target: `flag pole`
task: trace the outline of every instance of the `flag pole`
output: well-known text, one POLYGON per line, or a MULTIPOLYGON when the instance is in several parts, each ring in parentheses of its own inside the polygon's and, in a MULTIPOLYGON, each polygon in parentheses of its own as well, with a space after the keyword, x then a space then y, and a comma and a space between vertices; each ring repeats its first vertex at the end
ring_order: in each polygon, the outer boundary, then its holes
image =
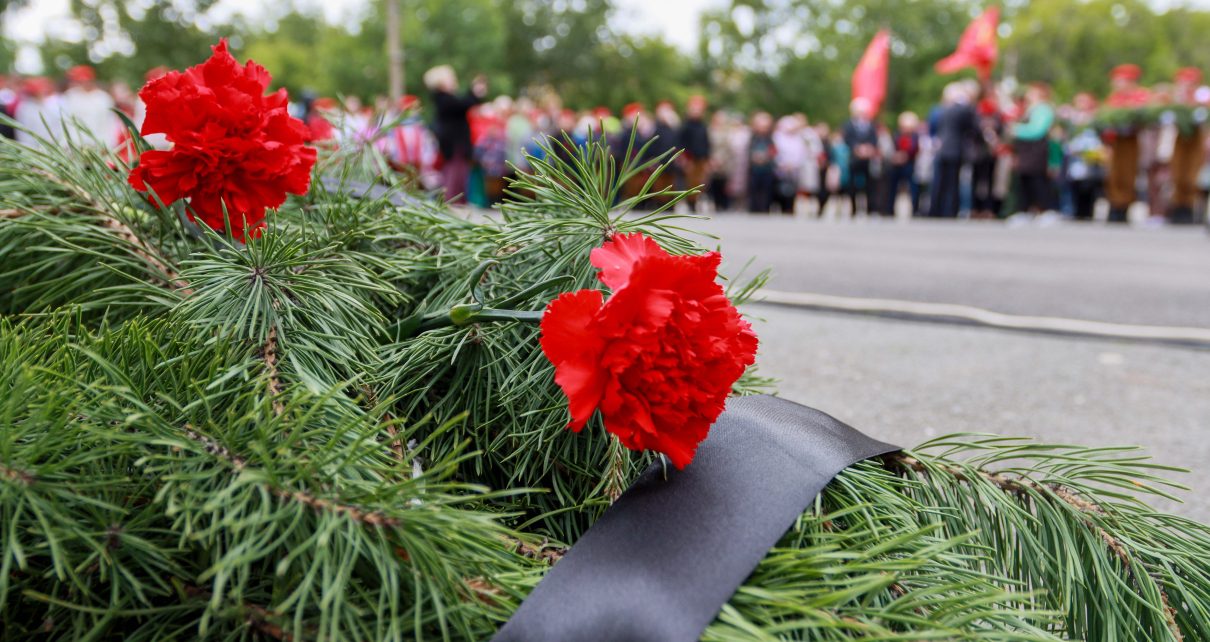
POLYGON ((404 57, 401 39, 401 14, 399 4, 400 0, 386 0, 386 23, 387 38, 389 94, 392 104, 397 104, 403 94, 404 88, 404 57))

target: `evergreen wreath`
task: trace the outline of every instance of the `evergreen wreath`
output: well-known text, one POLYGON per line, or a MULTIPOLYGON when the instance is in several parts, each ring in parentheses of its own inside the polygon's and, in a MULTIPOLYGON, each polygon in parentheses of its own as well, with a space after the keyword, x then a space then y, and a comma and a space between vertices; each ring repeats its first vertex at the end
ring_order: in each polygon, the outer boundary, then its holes
MULTIPOLYGON (((186 202, 163 203, 131 188, 122 156, 90 145, 24 147, 4 140, 0 152, 0 640, 477 640, 489 637, 563 553, 655 456, 622 448, 596 413, 580 433, 569 431, 566 401, 532 323, 513 318, 449 319, 457 306, 539 311, 563 291, 600 287, 589 254, 613 235, 640 232, 674 255, 701 254, 688 218, 672 212, 685 193, 649 190, 666 159, 617 162, 599 140, 580 147, 556 140, 513 182, 499 215, 470 216, 411 194, 369 147, 321 152, 307 193, 290 196, 245 243, 190 219, 186 202), (651 170, 642 194, 622 199, 620 185, 651 170)), ((960 433, 844 470, 769 554, 702 636, 707 640, 1210 640, 1210 527, 1148 508, 1146 497, 1169 497, 1171 468, 1150 462, 1134 449, 1048 445, 1007 437, 960 433)), ((727 280, 727 296, 738 306, 752 298, 764 277, 727 280)), ((750 370, 732 386, 735 395, 771 390, 775 384, 750 370)))

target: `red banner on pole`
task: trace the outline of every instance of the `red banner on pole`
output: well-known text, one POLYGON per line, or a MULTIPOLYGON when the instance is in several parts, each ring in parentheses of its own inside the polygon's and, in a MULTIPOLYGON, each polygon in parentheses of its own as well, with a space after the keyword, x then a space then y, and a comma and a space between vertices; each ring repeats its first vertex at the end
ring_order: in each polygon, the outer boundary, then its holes
POLYGON ((854 100, 860 98, 866 99, 870 103, 872 114, 877 114, 886 95, 889 63, 889 32, 884 28, 874 36, 853 73, 852 80, 852 96, 854 100))
POLYGON ((936 63, 935 68, 939 73, 948 74, 970 67, 975 68, 981 78, 989 78, 998 57, 998 49, 997 32, 1000 13, 998 7, 991 6, 969 24, 961 37, 954 53, 936 63))

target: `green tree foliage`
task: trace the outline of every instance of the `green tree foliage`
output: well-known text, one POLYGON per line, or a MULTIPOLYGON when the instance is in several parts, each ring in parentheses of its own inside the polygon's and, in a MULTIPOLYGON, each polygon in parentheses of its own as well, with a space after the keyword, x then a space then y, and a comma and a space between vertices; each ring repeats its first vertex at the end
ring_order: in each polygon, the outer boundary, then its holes
POLYGON ((10 70, 15 60, 15 56, 16 52, 12 42, 4 37, 9 12, 21 8, 27 4, 29 0, 0 0, 0 74, 10 70))
POLYGON ((158 0, 147 3, 125 2, 121 0, 71 0, 71 11, 80 24, 83 39, 76 41, 52 40, 42 48, 44 66, 54 74, 77 64, 93 64, 101 77, 123 80, 137 86, 148 70, 154 67, 183 68, 196 61, 196 51, 204 51, 221 36, 235 35, 239 31, 235 25, 214 23, 209 14, 217 0, 158 0))
POLYGON ((872 36, 883 27, 892 31, 892 49, 886 110, 927 109, 948 79, 932 73, 931 64, 950 52, 969 19, 974 3, 945 0, 875 0, 838 2, 827 0, 734 0, 730 5, 703 16, 699 54, 707 71, 712 92, 742 110, 765 109, 776 113, 805 112, 809 117, 835 123, 847 116, 851 74, 872 36))
MULTIPOLYGON (((701 15, 699 50, 683 53, 658 37, 621 34, 609 21, 615 10, 612 0, 394 0, 401 3, 407 90, 422 94, 421 75, 434 64, 451 63, 465 81, 480 73, 490 76, 493 91, 515 95, 529 89, 538 94, 554 89, 571 108, 606 105, 616 110, 627 102, 681 101, 691 93, 704 91, 719 105, 747 111, 760 108, 779 113, 802 111, 814 119, 836 122, 845 117, 851 71, 876 30, 888 27, 894 36, 886 112, 929 109, 950 77, 937 75, 931 65, 951 51, 969 20, 986 6, 985 0, 732 0, 701 15)), ((84 42, 49 42, 43 52, 51 70, 97 59, 102 74, 137 83, 145 70, 155 65, 184 66, 191 52, 222 35, 232 35, 235 50, 272 68, 279 83, 294 91, 311 89, 323 95, 354 94, 367 100, 386 91, 384 0, 368 0, 353 29, 325 23, 318 13, 285 4, 261 22, 219 25, 208 22, 213 0, 150 0, 145 4, 108 0, 73 0, 72 9, 84 28, 84 42)), ((1020 81, 1049 81, 1063 99, 1082 89, 1104 94, 1109 68, 1124 61, 1143 65, 1146 82, 1166 82, 1180 66, 1210 67, 1210 11, 1184 6, 1163 9, 1145 0, 1015 0, 1004 3, 1000 74, 1014 72, 1020 81)))
POLYGON ((1176 70, 1184 65, 1210 69, 1210 43, 1202 36, 1210 26, 1210 13, 1185 7, 1175 7, 1164 13, 1156 13, 1151 4, 1140 0, 1091 0, 1074 4, 1034 2, 1023 7, 1013 16, 1011 36, 1007 39, 1006 49, 1018 56, 1018 73, 1022 79, 1047 81, 1052 84, 1060 95, 1069 96, 1078 91, 1090 91, 1103 96, 1109 89, 1108 73, 1116 64, 1135 63, 1144 69, 1143 83, 1170 82, 1176 70), (1066 64, 1055 64, 1055 60, 1063 60, 1066 64))

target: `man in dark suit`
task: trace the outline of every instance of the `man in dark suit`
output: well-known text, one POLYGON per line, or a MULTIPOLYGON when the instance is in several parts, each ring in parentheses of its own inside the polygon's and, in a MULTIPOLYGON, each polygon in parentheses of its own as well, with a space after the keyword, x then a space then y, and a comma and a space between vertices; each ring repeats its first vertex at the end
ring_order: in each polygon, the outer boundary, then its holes
POLYGON ((960 200, 960 174, 967 150, 976 132, 976 114, 971 105, 972 97, 966 87, 959 83, 950 83, 944 90, 941 110, 937 118, 936 137, 938 144, 936 159, 936 174, 934 178, 930 216, 953 218, 958 216, 960 200))
MULTIPOLYGON (((711 146, 709 131, 705 119, 707 103, 704 97, 696 95, 690 98, 687 104, 685 120, 680 129, 678 142, 683 151, 678 161, 681 167, 684 189, 691 189, 703 186, 708 180, 711 146)), ((697 211, 698 194, 695 192, 686 198, 691 210, 697 211)))
POLYGON ((873 114, 872 106, 867 99, 859 97, 853 100, 850 106, 851 118, 843 125, 842 134, 845 143, 850 151, 848 192, 854 214, 858 212, 857 193, 864 193, 865 197, 864 212, 869 213, 878 209, 879 205, 875 200, 876 186, 871 173, 871 162, 878 156, 878 132, 872 120, 873 114))

